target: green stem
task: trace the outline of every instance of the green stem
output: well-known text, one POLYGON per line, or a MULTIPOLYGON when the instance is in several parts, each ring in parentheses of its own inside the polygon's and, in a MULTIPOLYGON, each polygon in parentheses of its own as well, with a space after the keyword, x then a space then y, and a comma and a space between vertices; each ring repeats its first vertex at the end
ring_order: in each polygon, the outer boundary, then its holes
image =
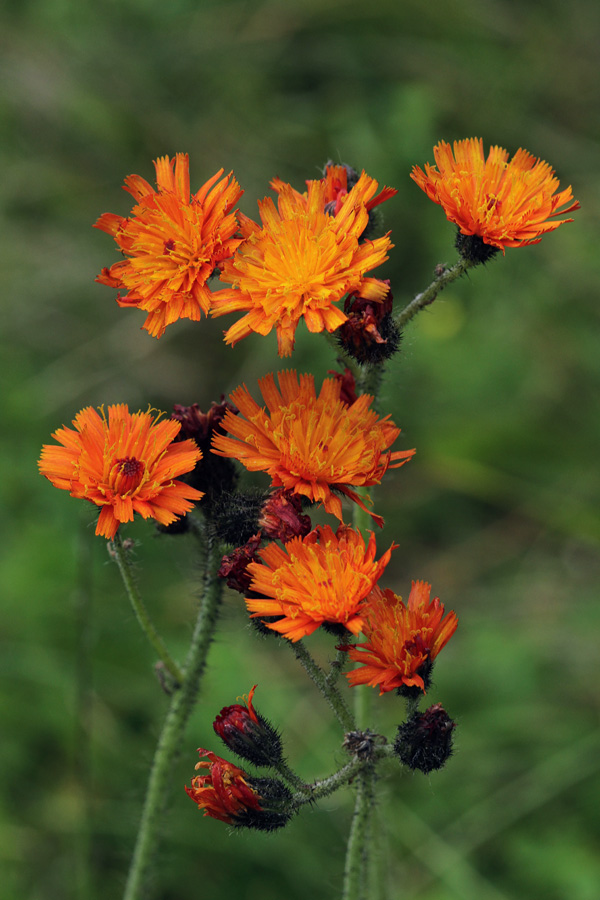
POLYGON ((156 856, 162 829, 162 819, 168 798, 170 777, 180 747, 186 724, 192 711, 205 665, 209 647, 215 630, 222 590, 222 582, 217 573, 221 560, 218 546, 211 539, 208 546, 207 563, 202 599, 181 681, 180 689, 174 693, 157 746, 147 789, 142 816, 123 900, 140 900, 148 897, 147 886, 149 873, 156 856))
POLYGON ((369 765, 364 767, 357 777, 357 792, 346 856, 342 900, 366 900, 367 880, 366 876, 369 859, 370 843, 369 838, 371 814, 374 801, 374 786, 375 774, 373 766, 369 765))
POLYGON ((416 296, 394 319, 396 325, 400 330, 422 309, 433 302, 437 296, 446 286, 466 272, 474 263, 461 258, 455 265, 445 270, 438 276, 433 281, 426 290, 416 296))
POLYGON ((282 759, 274 768, 284 779, 295 788, 298 793, 304 797, 304 802, 308 802, 312 797, 312 791, 311 786, 308 785, 291 769, 286 761, 282 759))
POLYGON ((127 593, 135 614, 142 630, 159 658, 174 680, 177 685, 181 684, 183 677, 182 671, 172 658, 162 639, 155 628, 146 609, 134 580, 120 536, 118 532, 108 546, 109 550, 113 552, 127 593))
POLYGON ((337 650, 336 656, 330 665, 330 670, 326 677, 327 684, 331 686, 335 685, 340 676, 347 661, 347 651, 343 650, 337 650))
POLYGON ((354 720, 342 696, 334 685, 330 682, 325 674, 315 661, 301 641, 293 642, 289 642, 298 659, 311 679, 326 699, 343 729, 347 732, 357 729, 354 720))
POLYGON ((373 761, 390 757, 385 745, 374 750, 371 759, 367 761, 356 756, 339 770, 326 778, 317 780, 307 785, 303 785, 303 791, 294 796, 294 800, 299 806, 328 796, 346 784, 353 781, 360 772, 368 766, 372 765, 373 761))

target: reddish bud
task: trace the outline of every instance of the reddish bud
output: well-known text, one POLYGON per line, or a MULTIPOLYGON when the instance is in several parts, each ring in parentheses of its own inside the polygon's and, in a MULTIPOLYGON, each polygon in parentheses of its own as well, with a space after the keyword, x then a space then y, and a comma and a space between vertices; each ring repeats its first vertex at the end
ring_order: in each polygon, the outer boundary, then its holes
POLYGON ((302 502, 300 496, 289 491, 281 490, 275 490, 263 505, 259 519, 259 524, 264 534, 273 540, 279 540, 283 543, 287 543, 295 537, 303 537, 309 533, 312 527, 310 516, 302 514, 302 502))
POLYGON ((256 685, 250 691, 245 705, 236 704, 223 708, 213 723, 213 729, 230 750, 257 766, 266 766, 270 767, 278 765, 282 759, 282 748, 280 736, 276 730, 265 718, 255 711, 252 702, 256 685))

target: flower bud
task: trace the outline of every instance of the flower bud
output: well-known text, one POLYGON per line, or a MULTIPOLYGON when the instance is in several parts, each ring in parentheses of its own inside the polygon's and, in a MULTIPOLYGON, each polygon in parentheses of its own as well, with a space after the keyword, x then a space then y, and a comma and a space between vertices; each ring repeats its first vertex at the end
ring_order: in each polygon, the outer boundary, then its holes
POLYGON ((295 537, 303 537, 311 531, 312 526, 310 517, 302 514, 302 501, 300 496, 289 491, 281 490, 275 490, 265 502, 262 508, 259 519, 259 525, 264 534, 272 540, 278 540, 285 544, 295 537))
POLYGON ((245 595, 248 591, 253 577, 248 571, 248 565, 252 562, 259 562, 257 552, 262 540, 260 531, 253 536, 242 546, 237 548, 230 554, 224 555, 218 572, 219 576, 225 579, 229 587, 245 595))
POLYGON ((282 746, 280 736, 275 728, 253 708, 252 701, 256 687, 256 684, 249 693, 246 705, 236 704, 223 708, 213 723, 214 730, 228 748, 240 757, 258 766, 275 767, 282 761, 282 746))
POLYGON ((209 751, 199 748, 199 753, 203 758, 196 765, 196 770, 206 770, 204 774, 194 776, 191 787, 185 786, 186 792, 199 808, 204 810, 204 815, 237 827, 247 827, 265 831, 270 831, 283 826, 287 823, 295 811, 292 802, 292 795, 285 785, 276 779, 252 777, 241 769, 209 751))
POLYGON ((238 409, 222 397, 220 403, 212 402, 210 410, 206 413, 202 412, 196 403, 189 406, 175 404, 172 418, 181 423, 181 429, 177 440, 193 439, 203 453, 202 461, 188 477, 188 483, 205 493, 205 503, 203 508, 210 508, 222 493, 233 490, 237 481, 237 471, 231 460, 215 456, 211 451, 211 442, 214 434, 225 434, 220 425, 227 411, 237 415, 238 409))
POLYGON ((389 280, 386 279, 387 293, 381 301, 368 300, 355 293, 348 295, 344 305, 344 311, 349 318, 337 329, 336 334, 340 345, 345 352, 362 364, 377 365, 390 358, 399 348, 401 335, 392 318, 393 298, 389 285, 389 280))
POLYGON ((403 763, 414 770, 419 770, 425 773, 442 768, 452 752, 452 732, 456 726, 440 703, 430 706, 424 713, 415 713, 403 724, 399 726, 393 750, 403 763))

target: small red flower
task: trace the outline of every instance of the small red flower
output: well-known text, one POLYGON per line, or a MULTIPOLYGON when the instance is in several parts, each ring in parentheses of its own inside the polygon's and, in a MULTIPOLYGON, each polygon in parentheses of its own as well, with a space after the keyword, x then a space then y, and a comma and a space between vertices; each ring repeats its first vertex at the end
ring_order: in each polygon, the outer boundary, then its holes
POLYGON ((202 774, 193 777, 191 787, 185 786, 186 792, 197 805, 199 809, 204 809, 204 814, 229 824, 243 824, 242 820, 247 817, 249 811, 257 812, 261 810, 258 793, 249 785, 249 776, 240 768, 219 757, 212 752, 199 748, 198 752, 203 758, 195 766, 195 770, 207 770, 202 774))

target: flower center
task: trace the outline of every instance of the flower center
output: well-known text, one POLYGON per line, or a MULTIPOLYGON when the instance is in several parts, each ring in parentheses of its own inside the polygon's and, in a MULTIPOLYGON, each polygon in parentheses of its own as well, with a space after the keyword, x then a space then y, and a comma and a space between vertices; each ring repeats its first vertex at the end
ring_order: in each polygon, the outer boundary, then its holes
POLYGON ((133 492, 139 485, 144 475, 145 467, 141 461, 134 457, 126 457, 115 460, 112 466, 110 474, 110 481, 112 489, 119 495, 124 495, 133 492))

